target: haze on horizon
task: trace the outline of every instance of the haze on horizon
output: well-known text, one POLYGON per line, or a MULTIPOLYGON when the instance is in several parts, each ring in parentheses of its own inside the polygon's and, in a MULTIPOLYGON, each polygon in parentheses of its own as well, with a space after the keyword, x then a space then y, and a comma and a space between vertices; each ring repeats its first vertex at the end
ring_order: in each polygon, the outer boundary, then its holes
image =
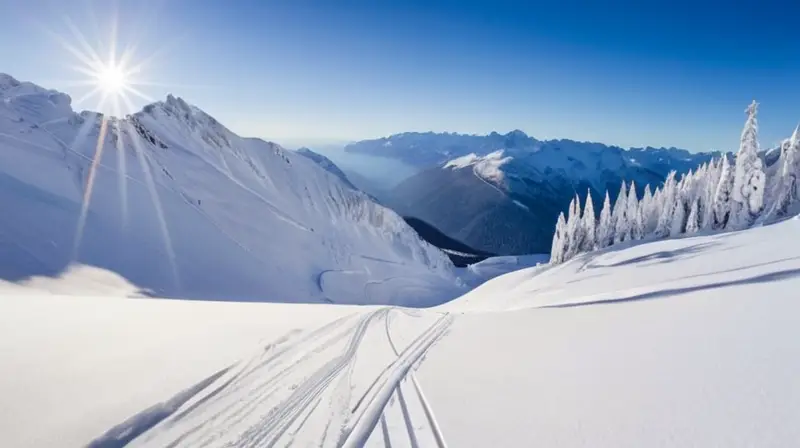
MULTIPOLYGON (((410 130, 482 134, 520 129, 539 139, 566 138, 624 146, 673 146, 695 150, 736 149, 745 106, 754 98, 761 103, 761 145, 768 148, 790 134, 800 118, 795 106, 800 103, 800 33, 793 32, 800 6, 770 1, 726 8, 704 1, 599 4, 595 2, 427 1, 370 2, 361 0, 292 2, 185 0, 102 1, 0 0, 7 19, 0 36, 10 44, 0 47, 0 57, 9 64, 0 70, 17 78, 69 93, 75 101, 85 96, 90 88, 75 84, 77 57, 64 49, 64 42, 85 49, 69 22, 99 55, 109 55, 113 41, 118 53, 129 52, 133 61, 145 63, 139 76, 147 81, 125 109, 136 109, 171 92, 204 109, 239 134, 283 141, 345 141, 379 137, 410 130)), ((96 98, 74 103, 75 109, 96 109, 96 98)))

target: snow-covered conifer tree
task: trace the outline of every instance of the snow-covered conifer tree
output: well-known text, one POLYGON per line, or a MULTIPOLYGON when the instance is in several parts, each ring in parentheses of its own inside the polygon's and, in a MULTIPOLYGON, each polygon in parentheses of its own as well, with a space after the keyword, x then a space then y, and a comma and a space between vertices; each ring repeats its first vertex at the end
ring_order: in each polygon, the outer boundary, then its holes
POLYGON ((639 209, 639 202, 635 188, 635 182, 631 181, 630 189, 627 198, 627 210, 626 214, 628 218, 628 224, 626 234, 626 240, 637 240, 642 238, 643 229, 641 227, 641 219, 639 209))
POLYGON ((700 212, 699 229, 705 229, 712 228, 714 224, 714 202, 719 181, 721 169, 720 163, 716 160, 712 160, 709 164, 706 173, 706 177, 704 181, 702 194, 704 206, 700 212))
POLYGON ((610 200, 608 192, 607 190, 601 211, 597 227, 596 239, 596 243, 599 248, 605 248, 612 244, 613 238, 612 218, 610 200))
MULTIPOLYGON (((660 203, 662 194, 660 187, 655 189, 655 190, 646 201, 648 204, 644 211, 644 221, 645 225, 644 235, 649 235, 655 233, 661 209, 660 203)), ((645 190, 645 199, 650 191, 650 190, 648 185, 645 190)))
POLYGON ((769 218, 777 218, 785 216, 789 211, 791 205, 800 199, 800 184, 797 177, 800 176, 800 134, 799 136, 800 126, 794 132, 787 147, 781 157, 782 166, 779 167, 775 175, 778 179, 774 183, 773 202, 770 207, 769 218))
POLYGON ((676 202, 676 192, 677 184, 675 179, 676 171, 671 171, 668 175, 660 191, 659 198, 660 211, 655 232, 658 237, 665 237, 670 235, 672 227, 672 220, 676 202))
POLYGON ((595 250, 597 246, 596 241, 596 216, 595 218, 593 203, 591 195, 591 190, 587 190, 587 195, 583 212, 582 222, 583 230, 582 228, 583 238, 582 251, 587 252, 595 250))
POLYGON ((740 229, 750 226, 762 211, 764 206, 764 199, 765 175, 762 162, 758 155, 758 142, 757 138, 758 126, 756 117, 758 105, 754 100, 746 110, 747 118, 741 137, 740 148, 736 157, 732 198, 735 205, 728 223, 728 227, 740 229))
POLYGON ((570 204, 569 215, 567 221, 567 243, 565 261, 570 259, 580 252, 583 238, 581 217, 580 202, 576 194, 570 204))
POLYGON ((561 212, 556 223, 555 230, 552 242, 550 264, 558 264, 564 261, 565 249, 565 244, 567 241, 565 237, 566 228, 566 224, 563 212, 561 212))
POLYGON ((686 228, 686 233, 689 234, 695 233, 699 230, 700 226, 700 222, 699 205, 700 199, 696 198, 693 202, 687 219, 686 228))
POLYGON ((715 229, 721 229, 727 227, 733 207, 732 202, 732 193, 734 181, 734 170, 730 163, 726 154, 724 154, 720 163, 720 175, 713 202, 714 214, 712 227, 715 229))
POLYGON ((627 189, 625 181, 623 181, 613 210, 614 232, 614 244, 625 241, 629 231, 629 225, 627 213, 627 189))
POLYGON ((684 176, 681 181, 677 184, 675 191, 672 217, 671 220, 671 227, 669 231, 669 236, 676 237, 685 231, 686 219, 688 214, 687 197, 691 188, 692 180, 692 175, 689 176, 684 176))

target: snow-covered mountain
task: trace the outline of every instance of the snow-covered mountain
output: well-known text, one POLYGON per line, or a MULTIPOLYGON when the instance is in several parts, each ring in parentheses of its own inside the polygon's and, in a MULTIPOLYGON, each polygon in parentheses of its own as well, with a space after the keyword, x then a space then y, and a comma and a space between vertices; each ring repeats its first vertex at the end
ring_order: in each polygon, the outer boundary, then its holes
POLYGON ((352 188, 356 189, 347 176, 336 164, 327 157, 312 150, 306 147, 300 147, 296 152, 312 160, 325 170, 338 177, 343 183, 352 188))
POLYGON ((600 162, 602 169, 612 169, 621 165, 637 165, 665 177, 670 170, 685 171, 708 160, 709 155, 676 148, 633 148, 627 149, 599 143, 574 141, 565 139, 555 140, 539 140, 518 129, 504 134, 493 132, 488 135, 472 135, 452 133, 412 132, 397 134, 377 139, 359 141, 346 146, 344 151, 396 159, 421 169, 442 165, 454 159, 467 155, 485 156, 500 150, 518 155, 528 153, 539 154, 530 160, 538 167, 553 165, 566 170, 565 174, 579 175, 587 170, 594 170, 600 162), (598 154, 604 155, 601 159, 596 158, 598 154))
POLYGON ((119 120, 90 112, 74 113, 68 95, 0 75, 0 245, 0 278, 13 281, 33 276, 55 276, 73 262, 96 266, 113 271, 139 287, 161 296, 228 300, 432 304, 448 299, 463 291, 452 264, 443 253, 422 240, 396 213, 375 203, 367 195, 352 188, 332 166, 265 141, 239 137, 203 111, 173 96, 145 107, 142 111, 119 120))
POLYGON ((3 399, 0 429, 4 446, 26 448, 62 446, 119 447, 235 447, 260 446, 379 447, 391 446, 450 447, 792 447, 800 440, 800 390, 797 379, 800 363, 797 290, 800 286, 800 220, 792 219, 776 224, 733 233, 665 240, 583 254, 559 266, 540 266, 504 275, 445 305, 423 310, 391 307, 112 299, 101 297, 20 296, 18 288, 7 294, 0 283, 0 343, 3 353, 0 393, 3 399))
MULTIPOLYGON (((662 182, 670 170, 686 172, 711 159, 715 154, 691 154, 684 150, 647 148, 626 150, 595 143, 582 143, 565 140, 541 142, 526 136, 519 130, 503 136, 508 148, 496 150, 486 154, 470 153, 450 160, 434 168, 427 169, 403 182, 392 192, 390 204, 401 214, 420 218, 436 226, 447 234, 481 250, 504 254, 539 253, 548 251, 556 218, 561 211, 565 211, 570 200, 577 192, 584 196, 589 189, 596 200, 602 201, 602 195, 607 190, 616 195, 623 180, 634 181, 641 191, 647 183, 654 186, 662 182)), ((484 147, 499 138, 497 134, 484 137, 477 137, 444 135, 443 139, 483 142, 484 147)))

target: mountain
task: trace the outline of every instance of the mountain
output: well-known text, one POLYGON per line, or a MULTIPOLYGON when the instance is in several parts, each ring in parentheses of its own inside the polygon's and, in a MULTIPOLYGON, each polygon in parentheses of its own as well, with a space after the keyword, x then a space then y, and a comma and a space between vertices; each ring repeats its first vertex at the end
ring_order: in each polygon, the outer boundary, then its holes
POLYGON ((336 176, 346 185, 354 189, 357 189, 350 181, 345 173, 333 162, 328 158, 306 147, 303 147, 296 150, 296 152, 312 160, 325 170, 336 176))
POLYGON ((707 160, 707 153, 692 153, 686 150, 674 148, 631 148, 627 150, 616 146, 562 139, 556 140, 539 140, 519 130, 515 130, 504 134, 493 132, 487 135, 472 135, 452 133, 416 132, 401 133, 382 138, 359 141, 345 146, 346 152, 376 156, 400 160, 410 165, 423 169, 441 165, 454 159, 472 154, 484 156, 499 150, 511 151, 519 153, 535 153, 558 148, 579 161, 585 161, 579 152, 586 150, 592 153, 602 152, 612 154, 609 160, 621 157, 628 163, 641 165, 660 174, 665 177, 670 169, 684 171, 707 160))
POLYGON ((425 240, 445 252, 453 263, 458 267, 464 267, 487 259, 495 255, 474 249, 459 241, 452 239, 431 225, 420 219, 411 217, 404 217, 405 221, 425 240))
MULTIPOLYGON (((484 151, 495 143, 505 145, 504 149, 462 155, 423 171, 403 181, 390 194, 390 203, 401 215, 421 218, 446 234, 480 250, 501 254, 545 253, 549 251, 553 227, 558 213, 566 210, 570 200, 577 192, 583 196, 589 188, 595 201, 601 201, 607 189, 614 200, 623 180, 635 182, 641 195, 645 185, 659 185, 672 169, 684 174, 717 154, 694 154, 678 149, 641 148, 628 150, 596 143, 584 143, 567 140, 537 141, 518 131, 504 135, 494 134, 483 137, 446 134, 414 134, 414 145, 421 144, 421 135, 435 143, 430 152, 437 158, 477 148, 484 151)), ((405 141, 408 134, 390 137, 386 142, 405 141)), ((392 143, 389 148, 400 146, 392 143)))
POLYGON ((0 74, 0 227, 0 280, 19 281, 30 277, 56 277, 73 265, 90 265, 116 273, 150 295, 183 298, 254 301, 436 304, 460 294, 464 289, 447 255, 426 242, 394 212, 374 202, 369 196, 352 188, 334 166, 317 157, 286 150, 276 144, 257 139, 239 137, 205 112, 171 95, 165 100, 148 105, 139 112, 120 119, 89 112, 73 112, 69 96, 0 74))
POLYGON ((789 447, 797 445, 800 395, 797 378, 800 362, 797 291, 800 287, 800 219, 789 219, 778 224, 722 234, 657 241, 584 254, 559 266, 539 266, 504 275, 445 305, 429 309, 264 303, 229 303, 174 300, 125 300, 91 291, 100 297, 27 296, 0 290, 0 340, 3 344, 3 374, 0 379, 4 413, 0 425, 4 447, 217 447, 262 446, 379 447, 387 446, 452 447, 789 447))

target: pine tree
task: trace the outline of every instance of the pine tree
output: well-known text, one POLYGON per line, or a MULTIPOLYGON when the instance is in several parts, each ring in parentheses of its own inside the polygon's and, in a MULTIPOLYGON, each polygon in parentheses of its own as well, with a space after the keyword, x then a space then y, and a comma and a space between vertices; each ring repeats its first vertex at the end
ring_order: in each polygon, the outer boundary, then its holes
POLYGON ((673 212, 671 222, 671 227, 669 231, 669 236, 674 237, 679 235, 685 231, 686 219, 688 214, 687 197, 690 190, 692 177, 690 176, 686 176, 678 183, 675 190, 673 212))
POLYGON ((734 173, 733 168, 729 162, 727 155, 723 155, 720 165, 720 175, 719 180, 715 194, 713 204, 714 213, 713 224, 713 229, 722 229, 728 226, 733 207, 732 200, 732 193, 734 181, 734 173))
POLYGON ((565 261, 570 259, 579 253, 581 249, 582 239, 583 239, 581 214, 580 207, 580 202, 577 195, 571 200, 569 215, 567 221, 567 240, 565 261))
POLYGON ((635 188, 635 183, 633 180, 631 183, 629 192, 627 198, 627 210, 626 214, 628 219, 628 225, 626 231, 626 240, 637 240, 642 238, 642 230, 640 227, 639 206, 639 202, 635 188))
POLYGON ((798 176, 800 176, 800 142, 799 127, 794 132, 785 150, 782 154, 782 164, 775 176, 777 179, 775 182, 773 201, 769 215, 770 218, 779 218, 787 215, 790 209, 791 205, 800 199, 800 185, 798 182, 798 176))
POLYGON ((550 263, 553 264, 558 264, 564 261, 566 237, 565 239, 566 225, 563 212, 561 212, 558 218, 556 225, 552 243, 550 263))
POLYGON ((597 246, 596 237, 596 216, 595 218, 593 203, 591 195, 591 190, 587 190, 587 195, 582 217, 583 235, 583 251, 587 252, 595 250, 597 246))
POLYGON ((765 191, 765 213, 762 214, 761 221, 769 220, 776 212, 776 204, 779 202, 783 187, 783 178, 782 173, 786 157, 791 147, 792 137, 783 140, 780 144, 779 149, 780 154, 778 159, 774 164, 773 176, 767 176, 765 191))
POLYGON ((672 170, 668 175, 662 188, 659 197, 660 211, 655 234, 660 237, 666 237, 670 235, 672 227, 672 221, 676 203, 676 182, 675 180, 676 172, 672 170))
POLYGON ((704 206, 700 215, 700 229, 708 229, 713 227, 714 223, 714 204, 716 193, 719 183, 721 168, 721 164, 716 160, 712 160, 709 164, 708 169, 706 172, 706 178, 703 187, 704 188, 703 195, 704 206))
POLYGON ((596 243, 599 248, 605 248, 612 244, 613 240, 613 236, 612 221, 610 200, 608 191, 606 191, 605 197, 601 211, 599 221, 597 226, 596 243))
POLYGON ((688 217, 686 227, 686 233, 689 234, 696 233, 700 227, 699 198, 697 198, 693 201, 688 217))
MULTIPOLYGON (((649 199, 646 199, 647 205, 644 211, 644 220, 645 226, 644 235, 649 235, 655 233, 657 226, 659 217, 661 212, 662 190, 661 188, 657 188, 652 194, 649 199)), ((645 198, 647 198, 650 191, 648 185, 645 190, 645 198)))
POLYGON ((652 195, 649 184, 645 186, 643 194, 639 204, 639 212, 641 223, 641 231, 642 237, 647 235, 647 221, 648 215, 652 206, 652 195))
POLYGON ((740 147, 736 157, 732 198, 735 205, 728 223, 728 227, 739 229, 745 228, 751 225, 763 209, 764 199, 765 175, 762 162, 758 155, 758 142, 757 138, 758 126, 756 117, 758 104, 754 100, 745 111, 748 117, 742 132, 740 147))
POLYGON ((623 182, 614 206, 612 219, 614 223, 614 244, 615 244, 625 241, 628 233, 628 228, 629 226, 627 214, 627 189, 625 181, 623 182))

